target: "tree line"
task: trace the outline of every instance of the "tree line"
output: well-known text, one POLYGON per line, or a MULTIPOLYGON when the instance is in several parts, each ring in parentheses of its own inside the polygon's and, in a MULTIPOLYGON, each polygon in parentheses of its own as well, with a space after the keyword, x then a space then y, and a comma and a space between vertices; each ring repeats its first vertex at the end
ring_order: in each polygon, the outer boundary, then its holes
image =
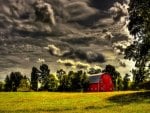
MULTIPOLYGON (((109 73, 112 77, 113 82, 114 86, 114 90, 118 91, 121 90, 130 90, 135 89, 138 87, 135 87, 136 83, 134 80, 131 82, 129 73, 128 75, 127 73, 123 78, 120 74, 115 68, 114 66, 110 65, 106 65, 105 69, 101 70, 102 69, 98 69, 90 68, 90 70, 86 72, 87 71, 81 70, 75 71, 71 71, 67 72, 64 70, 63 69, 57 70, 56 74, 52 74, 47 64, 42 64, 39 68, 39 69, 36 67, 32 67, 32 71, 30 77, 30 78, 21 74, 21 72, 11 72, 10 75, 7 75, 4 81, 5 82, 0 82, 0 91, 47 91, 72 92, 76 92, 87 91, 87 89, 89 85, 89 80, 88 75, 100 73, 109 73)), ((148 86, 150 82, 145 82, 140 85, 139 86, 138 88, 149 88, 148 86)))

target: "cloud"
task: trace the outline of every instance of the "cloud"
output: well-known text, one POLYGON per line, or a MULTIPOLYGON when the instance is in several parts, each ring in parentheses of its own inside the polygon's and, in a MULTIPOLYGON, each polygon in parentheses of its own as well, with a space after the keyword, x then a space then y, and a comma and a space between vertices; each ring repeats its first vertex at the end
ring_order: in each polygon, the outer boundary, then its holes
POLYGON ((113 43, 114 52, 118 54, 124 54, 124 50, 130 45, 130 42, 128 41, 121 41, 113 43))
POLYGON ((48 46, 43 48, 47 49, 50 53, 51 55, 58 56, 62 56, 62 54, 59 48, 54 45, 48 45, 48 46))
POLYGON ((47 22, 51 23, 51 25, 55 25, 56 24, 54 14, 54 12, 52 8, 51 4, 47 3, 42 0, 37 0, 33 5, 35 10, 35 14, 36 18, 38 21, 47 22))
POLYGON ((78 49, 77 50, 73 50, 72 53, 68 54, 68 56, 66 56, 66 57, 74 59, 78 59, 91 63, 98 62, 102 62, 100 63, 105 62, 105 57, 101 54, 96 52, 84 50, 78 49))
POLYGON ((114 4, 109 10, 112 14, 113 18, 115 22, 125 22, 126 21, 126 17, 128 14, 128 4, 126 3, 120 4, 122 3, 116 2, 114 4))
POLYGON ((86 61, 91 63, 94 62, 105 62, 105 57, 100 53, 95 52, 88 50, 89 51, 85 50, 87 51, 81 49, 69 48, 70 49, 66 48, 63 48, 63 46, 60 50, 60 48, 55 46, 56 45, 49 45, 46 47, 44 48, 47 49, 50 53, 50 54, 54 56, 67 58, 74 59, 78 59, 86 61))
POLYGON ((126 61, 121 59, 118 59, 119 65, 123 67, 126 67, 126 61))
POLYGON ((64 60, 58 59, 57 62, 58 63, 65 65, 65 66, 74 67, 78 69, 86 69, 90 67, 91 66, 87 63, 85 63, 81 62, 68 59, 64 60))
POLYGON ((81 50, 82 49, 78 49, 74 51, 73 58, 77 58, 81 60, 84 60, 90 63, 97 62, 105 62, 105 57, 101 54, 96 52, 81 50))
POLYGON ((91 68, 98 69, 102 69, 102 67, 97 65, 94 65, 87 63, 79 61, 71 60, 73 59, 69 59, 61 60, 63 59, 59 59, 58 58, 57 63, 70 67, 72 67, 78 69, 88 69, 89 70, 91 68))
POLYGON ((71 18, 69 19, 73 21, 82 20, 96 13, 97 12, 96 9, 92 8, 89 6, 88 5, 86 2, 82 1, 77 1, 75 2, 70 2, 69 4, 65 5, 65 8, 69 15, 71 16, 68 18, 71 18))
POLYGON ((76 64, 76 68, 81 69, 86 69, 90 67, 90 65, 86 63, 78 62, 76 64))
POLYGON ((65 60, 58 59, 57 62, 58 63, 62 64, 66 66, 70 66, 70 67, 75 65, 75 62, 72 60, 67 60, 69 59, 65 60))
POLYGON ((37 63, 44 63, 45 61, 45 59, 39 58, 37 61, 37 63))

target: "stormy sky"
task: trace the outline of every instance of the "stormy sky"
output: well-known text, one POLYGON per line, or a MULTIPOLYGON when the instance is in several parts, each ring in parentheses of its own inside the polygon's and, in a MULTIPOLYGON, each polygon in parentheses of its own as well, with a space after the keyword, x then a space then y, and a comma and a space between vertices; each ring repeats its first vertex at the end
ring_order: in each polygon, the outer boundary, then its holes
POLYGON ((77 66, 82 68, 93 66, 105 67, 105 65, 110 64, 114 65, 122 74, 127 73, 132 65, 123 59, 124 49, 130 44, 131 38, 128 31, 126 27, 128 20, 128 13, 127 11, 129 0, 63 0, 45 0, 41 1, 35 0, 0 0, 1 7, 0 8, 0 79, 4 79, 6 75, 13 71, 20 71, 28 76, 30 76, 32 66, 37 66, 41 65, 41 61, 47 63, 52 71, 62 68, 69 69, 73 69, 65 65, 67 61, 72 62, 77 66))

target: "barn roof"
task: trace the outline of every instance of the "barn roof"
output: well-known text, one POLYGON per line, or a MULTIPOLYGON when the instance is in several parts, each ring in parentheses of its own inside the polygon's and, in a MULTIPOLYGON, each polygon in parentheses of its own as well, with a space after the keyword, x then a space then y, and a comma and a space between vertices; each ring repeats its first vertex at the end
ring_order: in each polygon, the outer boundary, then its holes
POLYGON ((100 79, 101 74, 96 74, 94 75, 90 75, 89 78, 89 82, 92 83, 97 83, 101 80, 100 79))

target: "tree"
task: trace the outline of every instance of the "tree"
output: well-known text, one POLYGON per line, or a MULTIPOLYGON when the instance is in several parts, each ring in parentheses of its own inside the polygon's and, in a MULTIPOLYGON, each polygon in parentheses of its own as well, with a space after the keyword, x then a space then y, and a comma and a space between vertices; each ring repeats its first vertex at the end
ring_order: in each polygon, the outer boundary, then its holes
POLYGON ((81 70, 75 73, 74 74, 71 81, 72 83, 72 87, 73 91, 81 91, 82 87, 81 81, 81 77, 83 72, 81 70))
POLYGON ((129 79, 130 75, 128 74, 126 74, 123 79, 123 90, 129 90, 130 88, 130 77, 129 79))
POLYGON ((57 69, 57 73, 56 71, 58 79, 61 79, 62 76, 66 74, 66 72, 62 69, 58 70, 57 69))
POLYGON ((89 83, 89 81, 88 77, 86 73, 82 71, 81 70, 77 72, 69 71, 68 74, 64 73, 65 72, 61 70, 57 71, 60 73, 57 75, 59 78, 59 82, 60 84, 58 90, 61 91, 86 91, 88 87, 89 83))
POLYGON ((20 82, 23 77, 23 75, 19 72, 13 72, 8 76, 6 76, 5 81, 5 91, 17 91, 18 85, 19 87, 20 82))
POLYGON ((82 76, 81 81, 83 91, 87 91, 87 90, 89 86, 89 79, 86 73, 84 72, 82 76))
POLYGON ((130 32, 134 37, 134 39, 133 43, 129 46, 127 48, 125 51, 125 58, 134 60, 136 64, 135 65, 136 69, 132 71, 134 72, 133 75, 135 79, 135 84, 138 85, 141 83, 142 83, 146 76, 150 76, 150 75, 146 73, 148 72, 145 70, 149 70, 150 60, 150 7, 150 0, 130 0, 129 9, 129 19, 130 21, 128 25, 128 28, 130 32))
POLYGON ((123 90, 123 81, 121 76, 118 76, 116 82, 116 90, 123 90))
POLYGON ((30 84, 29 77, 28 79, 25 75, 21 80, 19 86, 18 85, 17 91, 26 92, 30 91, 30 84))
POLYGON ((4 90, 4 83, 0 81, 0 92, 4 90))
POLYGON ((41 88, 42 90, 46 90, 46 85, 48 84, 47 81, 48 83, 48 78, 50 74, 50 70, 47 64, 42 64, 40 67, 39 81, 40 81, 42 87, 41 88))
POLYGON ((7 75, 5 79, 5 83, 4 88, 5 91, 11 91, 12 87, 10 77, 7 75))
POLYGON ((59 80, 59 85, 58 90, 61 91, 71 91, 72 87, 71 89, 71 78, 72 74, 70 74, 71 70, 68 74, 62 69, 58 70, 57 71, 57 76, 59 80))
POLYGON ((119 72, 117 71, 116 70, 114 66, 110 65, 106 65, 105 69, 101 72, 109 73, 112 77, 112 80, 116 91, 117 89, 118 91, 119 84, 122 84, 120 83, 121 81, 121 77, 119 72))
POLYGON ((80 70, 75 73, 74 74, 72 77, 71 81, 72 85, 71 88, 72 86, 73 91, 84 91, 88 88, 89 82, 88 78, 86 73, 81 70, 80 70))
POLYGON ((101 69, 90 68, 88 72, 90 74, 96 74, 101 72, 101 69))
POLYGON ((40 71, 35 67, 32 68, 31 77, 31 88, 36 91, 38 90, 38 79, 40 71))
POLYGON ((51 74, 48 76, 48 77, 47 81, 45 85, 45 89, 47 89, 49 91, 56 91, 58 88, 58 80, 55 75, 51 74))
POLYGON ((40 67, 40 69, 38 69, 35 67, 32 68, 31 77, 31 86, 33 90, 37 91, 38 89, 38 85, 41 84, 40 89, 41 90, 48 90, 45 88, 48 81, 48 77, 50 74, 50 69, 49 69, 47 64, 42 64, 40 67))

